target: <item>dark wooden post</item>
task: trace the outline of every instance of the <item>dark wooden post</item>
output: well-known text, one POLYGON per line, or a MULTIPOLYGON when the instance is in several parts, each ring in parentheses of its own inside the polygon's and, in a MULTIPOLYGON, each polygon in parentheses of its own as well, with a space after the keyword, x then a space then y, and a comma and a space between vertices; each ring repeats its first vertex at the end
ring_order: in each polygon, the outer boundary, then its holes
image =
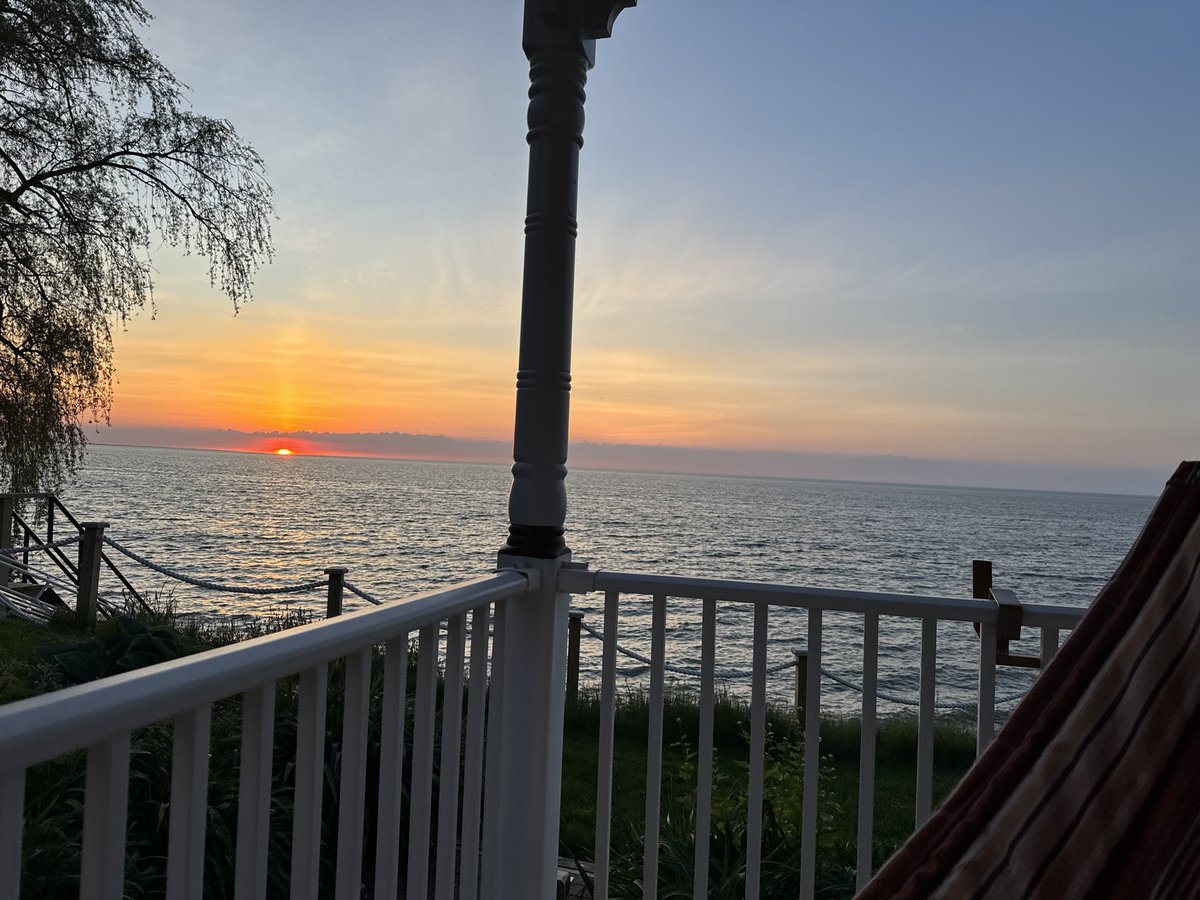
POLYGON ((341 615, 342 611, 345 579, 348 569, 344 567, 331 567, 324 570, 328 577, 327 604, 326 618, 331 618, 341 615))
POLYGON ((578 699, 581 631, 581 626, 585 614, 581 611, 571 611, 569 615, 568 632, 568 665, 566 691, 566 700, 569 705, 575 705, 578 699))
POLYGON ((98 592, 104 529, 109 525, 105 522, 83 522, 81 526, 81 540, 79 546, 77 603, 76 618, 78 627, 82 629, 90 629, 94 627, 97 616, 98 592))
POLYGON ((972 561, 972 598, 977 599, 991 599, 991 590, 993 586, 993 578, 992 561, 977 559, 972 561))
POLYGON ((808 674, 807 670, 808 660, 808 650, 796 648, 794 652, 795 662, 795 705, 799 714, 802 718, 805 712, 808 682, 808 674))
MULTIPOLYGON (((16 509, 16 498, 10 494, 0 495, 0 552, 11 552, 14 516, 16 509)), ((12 580, 12 569, 0 560, 0 584, 6 584, 12 580)))

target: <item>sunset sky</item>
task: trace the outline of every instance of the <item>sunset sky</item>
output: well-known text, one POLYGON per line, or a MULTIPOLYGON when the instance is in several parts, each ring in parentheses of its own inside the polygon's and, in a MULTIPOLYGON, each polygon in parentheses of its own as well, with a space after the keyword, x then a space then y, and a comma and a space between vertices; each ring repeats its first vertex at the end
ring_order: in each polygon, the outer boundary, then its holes
MULTIPOLYGON (((646 0, 621 15, 590 76, 580 187, 572 432, 575 441, 796 454, 877 456, 1150 473, 1160 482, 1179 459, 1200 454, 1200 8, 1196 3, 811 3, 646 0)), ((429 434, 491 442, 511 440, 527 154, 523 136, 528 68, 520 48, 521 2, 310 2, 306 0, 152 0, 147 42, 192 90, 197 110, 229 118, 264 156, 277 196, 277 262, 258 276, 254 300, 238 314, 206 282, 204 263, 156 249, 158 317, 140 316, 118 338, 114 429, 94 439, 181 443, 210 430, 429 434)), ((225 445, 251 447, 251 438, 231 435, 225 445)))

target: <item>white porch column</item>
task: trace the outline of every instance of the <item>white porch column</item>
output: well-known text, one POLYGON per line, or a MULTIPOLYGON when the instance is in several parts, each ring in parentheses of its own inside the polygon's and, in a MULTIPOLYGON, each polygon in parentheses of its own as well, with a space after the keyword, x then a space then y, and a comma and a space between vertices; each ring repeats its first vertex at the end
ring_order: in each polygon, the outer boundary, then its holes
POLYGON ((579 152, 582 146, 586 74, 594 62, 595 39, 610 36, 615 16, 637 0, 525 0, 523 47, 530 62, 528 137, 530 151, 512 485, 509 502, 509 537, 499 556, 499 566, 540 569, 539 590, 507 604, 505 628, 495 639, 504 642, 499 773, 500 823, 495 885, 484 885, 485 897, 554 898, 557 860, 568 596, 556 590, 558 569, 571 558, 564 539, 571 340, 579 152))
POLYGON ((527 139, 530 147, 519 360, 517 378, 513 479, 509 502, 510 533, 502 554, 551 560, 568 552, 562 535, 567 505, 565 487, 570 379, 570 362, 579 154, 582 144, 586 76, 594 61, 595 38, 608 36, 617 14, 636 0, 526 0, 523 46, 530 63, 530 80, 527 139))

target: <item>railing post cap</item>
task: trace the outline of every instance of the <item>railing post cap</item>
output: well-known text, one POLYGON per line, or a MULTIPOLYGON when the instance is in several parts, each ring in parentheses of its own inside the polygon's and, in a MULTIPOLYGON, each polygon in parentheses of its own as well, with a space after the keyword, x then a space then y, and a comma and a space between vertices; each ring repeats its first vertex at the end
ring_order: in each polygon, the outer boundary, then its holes
POLYGON ((328 567, 324 569, 324 573, 328 575, 345 575, 350 570, 346 567, 342 566, 334 566, 332 567, 328 567))
POLYGON ((583 611, 573 610, 569 610, 569 618, 574 619, 582 620, 585 618, 585 614, 583 611))
POLYGON ((807 648, 793 647, 792 650, 794 657, 798 659, 803 658, 807 658, 808 654, 807 648))
POLYGON ((79 526, 83 529, 105 529, 109 527, 110 523, 106 521, 89 521, 85 522, 81 522, 79 526))

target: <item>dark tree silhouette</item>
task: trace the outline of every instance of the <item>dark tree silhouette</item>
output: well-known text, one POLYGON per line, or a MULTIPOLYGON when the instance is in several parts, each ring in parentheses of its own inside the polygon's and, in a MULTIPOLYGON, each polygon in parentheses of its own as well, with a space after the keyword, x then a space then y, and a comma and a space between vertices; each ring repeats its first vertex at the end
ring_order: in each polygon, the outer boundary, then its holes
POLYGON ((151 18, 138 0, 0 0, 0 476, 16 491, 55 489, 75 470, 86 444, 85 425, 107 423, 113 394, 112 330, 153 300, 151 244, 159 242, 207 257, 211 282, 237 305, 249 297, 256 268, 271 257, 272 196, 260 157, 226 121, 192 113, 183 86, 142 43, 138 32, 151 18))

